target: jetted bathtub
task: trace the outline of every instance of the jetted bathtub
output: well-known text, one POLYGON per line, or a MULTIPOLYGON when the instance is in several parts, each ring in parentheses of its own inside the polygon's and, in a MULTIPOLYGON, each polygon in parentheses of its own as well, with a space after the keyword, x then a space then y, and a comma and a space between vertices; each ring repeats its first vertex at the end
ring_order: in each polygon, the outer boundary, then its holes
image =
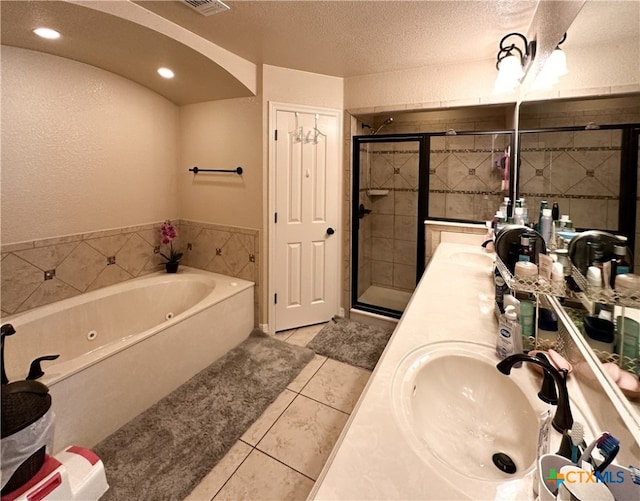
POLYGON ((69 445, 93 446, 226 353, 248 337, 254 325, 254 284, 248 281, 183 266, 177 274, 154 273, 1 319, 3 324, 11 322, 17 333, 5 339, 5 366, 9 381, 25 379, 31 361, 45 355, 61 355, 57 360, 41 362, 45 374, 39 380, 50 388, 53 409, 56 415, 53 453, 69 445))

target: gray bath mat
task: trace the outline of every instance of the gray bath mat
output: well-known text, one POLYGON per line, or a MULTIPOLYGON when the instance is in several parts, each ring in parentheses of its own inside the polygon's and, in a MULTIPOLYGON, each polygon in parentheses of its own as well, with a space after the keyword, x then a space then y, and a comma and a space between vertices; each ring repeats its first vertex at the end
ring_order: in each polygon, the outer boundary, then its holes
MULTIPOLYGON (((108 482, 111 487, 100 501, 145 499, 162 500, 181 500, 187 496, 220 460, 236 441, 277 397, 313 357, 311 350, 273 339, 259 331, 254 331, 248 339, 157 403, 101 442, 93 449, 104 462, 108 482)), ((131 381, 130 391, 135 391, 135 381, 131 381)))
POLYGON ((334 319, 327 324, 314 338, 307 346, 317 353, 339 361, 367 369, 373 370, 385 347, 394 329, 374 326, 346 319, 334 319))

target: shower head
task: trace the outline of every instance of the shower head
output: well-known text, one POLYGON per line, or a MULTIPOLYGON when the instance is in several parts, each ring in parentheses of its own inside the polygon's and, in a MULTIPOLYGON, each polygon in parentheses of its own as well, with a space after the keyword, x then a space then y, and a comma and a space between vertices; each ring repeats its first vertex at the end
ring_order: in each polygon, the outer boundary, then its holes
POLYGON ((393 117, 388 117, 373 133, 374 135, 378 133, 383 127, 390 125, 393 121, 393 117))

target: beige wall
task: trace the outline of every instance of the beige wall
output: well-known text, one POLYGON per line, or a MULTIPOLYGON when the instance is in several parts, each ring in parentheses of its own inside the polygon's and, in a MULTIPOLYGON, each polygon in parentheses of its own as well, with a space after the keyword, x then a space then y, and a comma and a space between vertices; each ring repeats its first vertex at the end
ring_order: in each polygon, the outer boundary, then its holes
POLYGON ((387 111, 426 108, 441 108, 515 102, 515 92, 496 96, 492 95, 496 74, 494 59, 435 67, 430 66, 401 71, 381 73, 345 78, 345 108, 354 114, 375 111, 383 112, 387 111))
POLYGON ((261 104, 259 99, 251 97, 208 102, 180 107, 180 153, 177 168, 179 211, 181 218, 240 227, 258 229, 262 224, 262 143, 261 104), (227 173, 200 173, 195 175, 187 170, 194 166, 205 169, 234 169, 239 166, 243 168, 243 176, 227 173))
POLYGON ((272 101, 293 104, 342 109, 344 98, 344 79, 340 78, 267 65, 263 65, 263 102, 267 103, 272 101))
POLYGON ((167 100, 139 85, 113 74, 82 63, 33 51, 2 46, 2 162, 1 166, 2 224, 1 241, 5 244, 147 223, 177 216, 176 176, 178 108, 167 100))

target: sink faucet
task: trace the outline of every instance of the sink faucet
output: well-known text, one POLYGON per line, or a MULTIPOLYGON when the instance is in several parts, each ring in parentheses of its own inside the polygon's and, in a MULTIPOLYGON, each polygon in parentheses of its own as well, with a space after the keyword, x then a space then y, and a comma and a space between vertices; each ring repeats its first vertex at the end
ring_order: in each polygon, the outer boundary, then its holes
POLYGON ((547 361, 535 357, 531 355, 521 354, 514 354, 506 358, 497 364, 497 369, 505 375, 509 375, 512 368, 517 362, 529 362, 541 366, 554 380, 557 388, 558 402, 556 412, 552 422, 553 428, 562 433, 570 429, 573 425, 573 418, 571 413, 569 396, 566 384, 567 370, 563 369, 558 370, 547 361))

